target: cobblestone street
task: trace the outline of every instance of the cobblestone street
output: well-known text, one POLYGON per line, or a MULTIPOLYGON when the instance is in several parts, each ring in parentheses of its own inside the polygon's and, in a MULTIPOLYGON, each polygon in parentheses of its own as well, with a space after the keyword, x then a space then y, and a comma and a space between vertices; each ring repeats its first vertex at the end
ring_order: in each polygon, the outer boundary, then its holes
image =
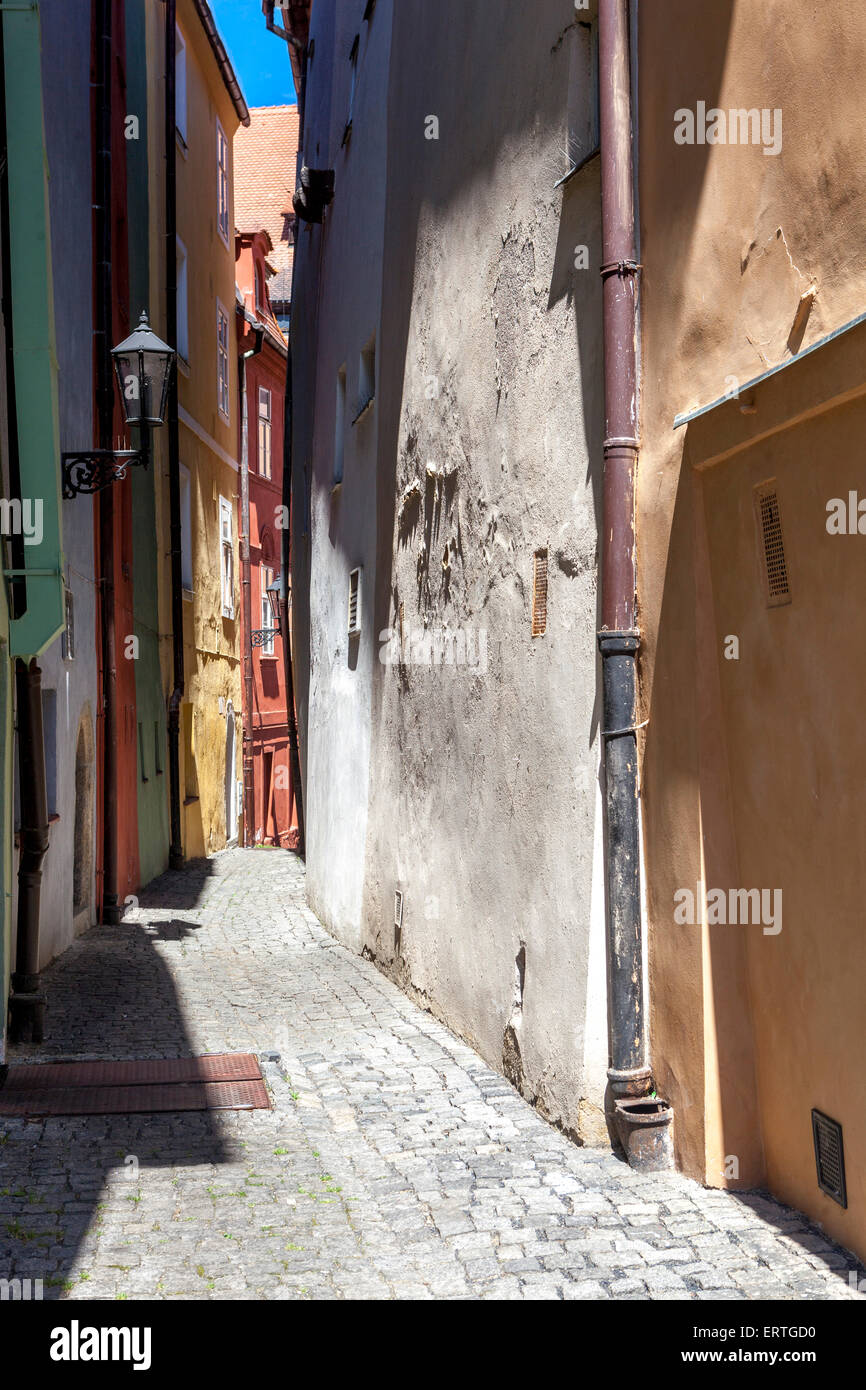
POLYGON ((577 1148, 543 1121, 505 1081, 365 961, 335 943, 304 904, 303 865, 285 853, 235 850, 154 883, 131 922, 91 930, 44 974, 50 1005, 44 1058, 140 1058, 241 1051, 281 1055, 261 1064, 273 1098, 272 1111, 0 1121, 0 1276, 43 1278, 46 1297, 99 1298, 478 1298, 653 1299, 847 1298, 856 1262, 795 1213, 767 1199, 710 1192, 676 1175, 639 1176, 609 1153, 577 1148))

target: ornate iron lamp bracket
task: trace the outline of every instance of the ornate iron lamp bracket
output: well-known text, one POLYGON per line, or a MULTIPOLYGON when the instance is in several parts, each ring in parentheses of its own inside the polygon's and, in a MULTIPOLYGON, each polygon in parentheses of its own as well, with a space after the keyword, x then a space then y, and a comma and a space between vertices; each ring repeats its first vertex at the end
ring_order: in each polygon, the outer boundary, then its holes
POLYGON ((251 644, 252 648, 265 646, 271 638, 279 637, 279 629, 263 629, 251 631, 251 644))
POLYGON ((93 449, 62 454, 62 497, 68 501, 79 495, 93 494, 116 482, 124 479, 130 466, 147 466, 147 452, 143 450, 132 450, 116 451, 93 449))

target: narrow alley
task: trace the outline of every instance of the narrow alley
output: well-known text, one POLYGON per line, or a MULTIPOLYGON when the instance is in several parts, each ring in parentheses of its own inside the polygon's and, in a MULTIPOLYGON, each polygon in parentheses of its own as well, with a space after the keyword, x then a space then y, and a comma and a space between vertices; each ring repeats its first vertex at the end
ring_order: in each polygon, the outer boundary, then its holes
MULTIPOLYGON (((0 1120, 0 1266, 12 1276, 43 1278, 46 1298, 451 1299, 806 1299, 851 1298, 856 1261, 793 1211, 760 1195, 710 1191, 676 1173, 638 1174, 607 1151, 581 1149, 551 1127, 496 1073, 366 961, 331 939, 304 902, 304 865, 291 854, 233 849, 157 879, 121 925, 93 927, 43 974, 49 1000, 43 1059, 144 1059, 245 1051, 258 1054, 272 1100, 272 1110, 0 1120)), ((32 1049, 20 1047, 10 1061, 24 1062, 32 1049)))

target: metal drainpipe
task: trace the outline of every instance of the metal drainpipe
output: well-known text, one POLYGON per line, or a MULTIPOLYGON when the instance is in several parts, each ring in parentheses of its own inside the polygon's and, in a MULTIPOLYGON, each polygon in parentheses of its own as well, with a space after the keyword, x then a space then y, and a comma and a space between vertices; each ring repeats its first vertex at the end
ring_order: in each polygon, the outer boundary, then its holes
POLYGON ((243 726, 244 844, 247 848, 253 844, 255 808, 254 803, 254 768, 252 744, 253 695, 250 530, 248 422, 246 402, 246 360, 262 352, 264 336, 264 326, 255 332, 254 348, 238 354, 240 410, 242 425, 240 480, 241 486, 241 537, 242 608, 245 637, 243 655, 245 695, 245 714, 243 726))
POLYGON ((597 636, 602 662, 609 987, 610 1088, 616 1132, 630 1160, 641 1166, 670 1166, 672 1151, 668 1128, 673 1114, 663 1101, 641 1102, 655 1090, 647 1055, 647 1036, 644 1009, 641 922, 638 759, 636 719, 637 659, 640 636, 636 625, 635 478, 639 450, 636 357, 638 272, 635 242, 628 0, 599 0, 599 36, 603 310, 605 409, 601 626, 597 636))
POLYGON ((10 1012, 10 1036, 14 1043, 42 1043, 44 1035, 45 995, 39 990, 38 953, 42 866, 49 844, 49 834, 43 725, 41 671, 34 657, 28 665, 20 659, 16 664, 17 717, 21 820, 16 952, 16 967, 11 979, 10 1012))
MULTIPOLYGON (((171 602, 173 666, 173 688, 169 698, 167 723, 169 766, 170 824, 169 867, 180 870, 184 863, 181 821, 180 776, 180 709, 184 691, 182 536, 181 523, 177 365, 172 370, 167 413, 169 483, 171 602)), ((165 0, 165 99, 166 307, 167 341, 172 348, 177 349, 176 223, 176 0, 165 0)))
MULTIPOLYGON (((298 824, 298 853, 303 858, 305 854, 305 827, 298 730, 295 705, 292 644, 288 612, 288 596, 291 565, 292 477, 292 348, 290 340, 288 356, 284 414, 284 436, 283 503, 287 508, 289 523, 282 531, 282 578, 280 606, 286 689, 287 724, 289 744, 290 767, 298 824)), ((296 261, 293 257, 292 292, 293 297, 296 261)))
POLYGON ((299 144, 303 145, 305 109, 305 86, 307 55, 307 47, 296 37, 274 21, 274 0, 265 0, 263 7, 267 30, 284 39, 288 47, 292 48, 299 56, 302 79, 297 93, 299 113, 299 144))
MULTIPOLYGON (((113 440, 114 392, 110 354, 112 327, 112 190, 111 167, 112 75, 112 0, 98 0, 96 46, 96 129, 94 219, 97 259, 94 333, 98 448, 111 449, 113 440)), ((102 873, 101 920, 107 924, 119 924, 123 910, 116 891, 118 875, 117 696, 115 615, 114 610, 114 496, 110 487, 98 496, 99 534, 101 654, 102 659, 103 733, 102 873)))

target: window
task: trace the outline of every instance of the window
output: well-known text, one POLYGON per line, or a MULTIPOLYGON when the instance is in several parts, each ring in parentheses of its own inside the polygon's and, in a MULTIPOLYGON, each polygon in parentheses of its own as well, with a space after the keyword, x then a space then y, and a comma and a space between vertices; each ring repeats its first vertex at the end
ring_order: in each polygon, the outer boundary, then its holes
POLYGON ((229 402, 229 322, 228 317, 222 305, 218 301, 217 306, 218 391, 218 403, 219 411, 227 423, 230 417, 229 402))
POLYGON ((339 368, 337 384, 334 465, 333 483, 335 487, 343 481, 346 392, 346 366, 339 368))
POLYGON ((231 501, 220 495, 219 503, 222 615, 227 618, 234 618, 234 563, 233 540, 233 516, 231 501))
POLYGON ((179 356, 189 362, 189 329, 188 294, 187 251, 182 241, 177 237, 176 246, 176 303, 177 325, 177 349, 179 356))
POLYGON ((191 503, 190 472, 184 465, 180 464, 179 469, 181 525, 181 551, 182 589, 188 593, 192 593, 193 583, 191 503))
POLYGON ((73 591, 66 587, 64 591, 65 599, 65 627, 61 637, 61 654, 63 660, 70 661, 74 659, 75 655, 74 602, 73 591))
POLYGON ((217 119, 217 173, 218 195, 218 229, 221 237, 228 247, 229 233, 228 157, 228 143, 224 130, 217 119))
POLYGON ((375 393, 375 334, 361 352, 359 362, 359 383, 358 406, 356 416, 357 421, 374 399, 375 393))
POLYGON ((176 27, 175 84, 175 115, 176 129, 186 146, 187 140, 187 77, 186 44, 180 29, 176 27))
POLYGON ((566 143, 567 166, 565 176, 597 150, 599 145, 598 64, 598 42, 597 25, 581 20, 573 27, 570 40, 566 143))
POLYGON ((274 628, 275 620, 271 610, 270 603, 267 592, 268 586, 274 582, 275 573, 274 568, 262 565, 260 569, 261 613, 261 625, 263 630, 268 629, 271 634, 263 643, 261 649, 262 655, 274 655, 274 628))
POLYGON ((255 271, 255 306, 257 311, 264 311, 265 305, 264 274, 261 265, 257 263, 255 271))
POLYGON ((42 688, 43 741, 45 761, 46 789, 48 816, 57 816, 57 690, 42 688))
POLYGON ((154 769, 157 776, 162 775, 163 771, 162 760, 162 743, 160 733, 160 723, 157 719, 154 723, 154 769))
POLYGON ((145 753, 143 724, 139 720, 138 725, 139 755, 140 776, 142 783, 148 783, 148 778, 145 771, 145 753))
POLYGON ((270 478, 272 473, 271 462, 271 391, 259 386, 258 395, 258 470, 260 475, 270 478))
POLYGON ((346 145, 352 129, 354 103, 356 88, 360 36, 356 35, 350 51, 350 78, 348 112, 346 124, 341 144, 346 145))

